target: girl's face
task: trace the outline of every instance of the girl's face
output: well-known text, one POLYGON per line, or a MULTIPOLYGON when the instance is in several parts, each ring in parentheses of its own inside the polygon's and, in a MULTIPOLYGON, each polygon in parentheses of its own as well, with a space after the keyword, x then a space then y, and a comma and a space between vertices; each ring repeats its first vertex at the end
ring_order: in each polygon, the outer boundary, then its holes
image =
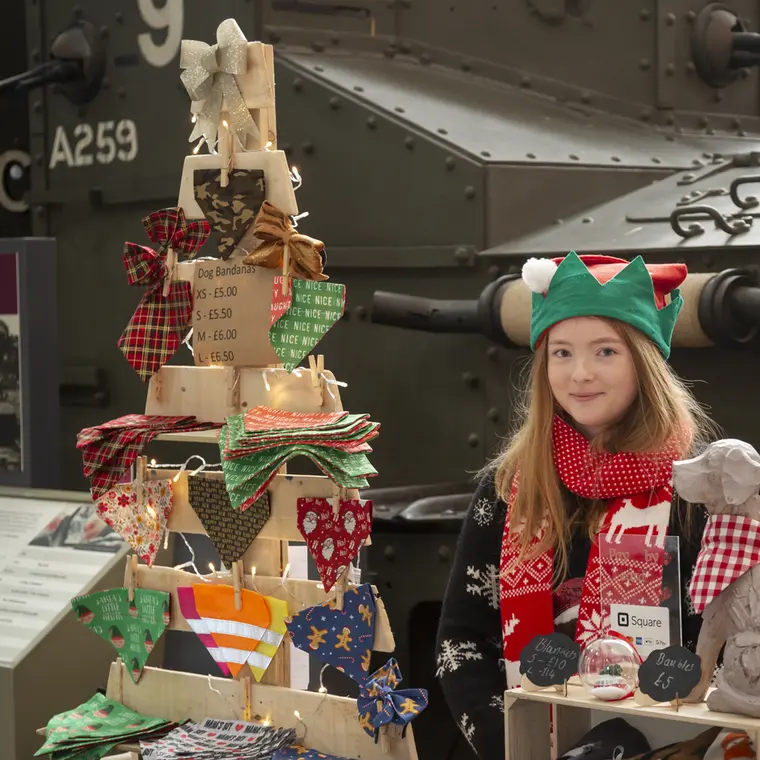
POLYGON ((547 356, 548 381, 555 400, 588 438, 595 436, 620 420, 625 414, 638 394, 638 382, 632 355, 623 339, 608 321, 593 317, 575 317, 564 320, 551 328, 548 335, 547 356))

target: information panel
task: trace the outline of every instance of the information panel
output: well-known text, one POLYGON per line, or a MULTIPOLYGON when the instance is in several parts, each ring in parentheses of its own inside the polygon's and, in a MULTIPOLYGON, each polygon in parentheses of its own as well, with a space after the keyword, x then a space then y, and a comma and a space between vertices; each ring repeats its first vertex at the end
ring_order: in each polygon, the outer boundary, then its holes
POLYGON ((125 547, 123 540, 99 519, 92 503, 63 502, 0 496, 0 600, 0 665, 12 665, 28 647, 60 614, 69 608, 70 599, 86 590, 125 547))

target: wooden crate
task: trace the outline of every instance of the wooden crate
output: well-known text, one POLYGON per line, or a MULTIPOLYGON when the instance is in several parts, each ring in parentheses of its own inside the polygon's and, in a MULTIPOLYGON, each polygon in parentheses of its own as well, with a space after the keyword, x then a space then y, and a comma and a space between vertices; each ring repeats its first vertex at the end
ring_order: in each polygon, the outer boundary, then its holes
POLYGON ((723 728, 744 731, 750 736, 757 750, 760 737, 760 720, 741 715, 709 711, 706 704, 680 704, 678 709, 670 705, 641 706, 631 698, 617 702, 605 702, 590 696, 583 686, 570 680, 567 696, 552 690, 526 692, 519 688, 507 690, 504 695, 506 740, 505 760, 547 760, 551 757, 550 706, 554 705, 554 720, 557 756, 570 749, 591 727, 591 711, 609 713, 609 717, 637 717, 699 725, 704 728, 716 726, 723 728))

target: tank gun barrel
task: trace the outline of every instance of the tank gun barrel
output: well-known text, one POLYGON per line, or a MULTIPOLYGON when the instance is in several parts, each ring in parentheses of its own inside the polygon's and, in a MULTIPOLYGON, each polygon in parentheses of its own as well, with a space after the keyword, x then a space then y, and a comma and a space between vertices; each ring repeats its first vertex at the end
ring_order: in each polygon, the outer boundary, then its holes
MULTIPOLYGON (((476 300, 440 300, 383 291, 374 292, 371 321, 379 324, 437 333, 461 333, 480 334, 501 345, 508 347, 524 347, 529 345, 532 293, 517 274, 499 278, 487 286, 476 300)), ((684 305, 675 328, 672 345, 676 347, 707 347, 715 345, 742 345, 752 342, 760 331, 760 291, 755 273, 745 270, 729 269, 719 273, 690 273, 681 288, 684 299, 684 305)))

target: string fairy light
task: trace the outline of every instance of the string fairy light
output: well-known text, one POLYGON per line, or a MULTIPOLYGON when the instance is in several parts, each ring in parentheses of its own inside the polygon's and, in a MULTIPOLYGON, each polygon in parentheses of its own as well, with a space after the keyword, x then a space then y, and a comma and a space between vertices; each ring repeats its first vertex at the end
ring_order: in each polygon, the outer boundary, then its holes
POLYGON ((184 563, 174 566, 173 570, 181 570, 189 566, 201 580, 207 583, 211 581, 202 574, 201 574, 195 563, 195 552, 181 531, 178 535, 182 538, 191 556, 190 560, 184 563))

